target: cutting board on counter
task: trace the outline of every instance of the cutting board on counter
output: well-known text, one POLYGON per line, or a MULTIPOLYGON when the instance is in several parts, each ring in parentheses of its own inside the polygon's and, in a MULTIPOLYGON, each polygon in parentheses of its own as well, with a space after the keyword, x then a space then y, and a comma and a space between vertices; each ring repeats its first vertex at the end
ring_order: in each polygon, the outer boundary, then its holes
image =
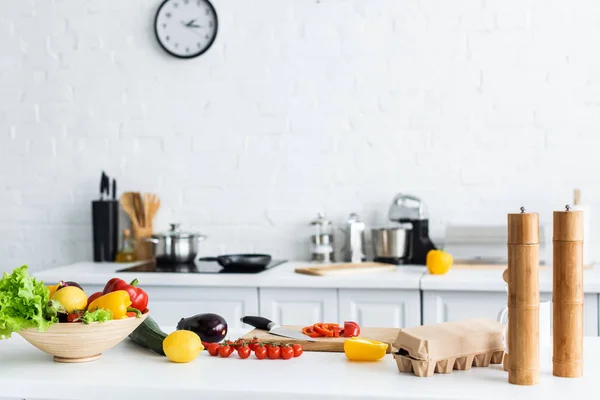
MULTIPOLYGON (((347 338, 343 337, 335 338, 315 338, 316 342, 301 340, 274 335, 264 330, 255 329, 242 337, 245 340, 250 340, 256 337, 261 341, 270 342, 268 341, 289 344, 301 344, 305 351, 326 352, 344 352, 344 342, 347 338)), ((387 353, 391 352, 392 343, 395 341, 400 331, 400 328, 375 328, 361 327, 360 337, 362 338, 380 341, 389 344, 387 353)), ((303 326, 282 326, 286 328, 301 332, 303 326)))
POLYGON ((321 266, 309 266, 294 269, 296 273, 316 276, 333 276, 346 275, 358 273, 381 272, 387 272, 396 270, 398 268, 396 265, 372 262, 366 262, 362 263, 346 263, 332 264, 321 266))

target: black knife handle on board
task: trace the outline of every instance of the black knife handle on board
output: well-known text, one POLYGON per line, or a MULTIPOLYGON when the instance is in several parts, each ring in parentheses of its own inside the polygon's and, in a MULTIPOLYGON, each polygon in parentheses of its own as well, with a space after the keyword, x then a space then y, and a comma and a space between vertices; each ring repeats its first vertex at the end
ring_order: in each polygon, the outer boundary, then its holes
POLYGON ((263 317, 257 316, 243 316, 245 317, 241 318, 241 322, 245 323, 254 327, 258 329, 266 330, 270 330, 273 325, 274 327, 275 323, 268 319, 263 317))

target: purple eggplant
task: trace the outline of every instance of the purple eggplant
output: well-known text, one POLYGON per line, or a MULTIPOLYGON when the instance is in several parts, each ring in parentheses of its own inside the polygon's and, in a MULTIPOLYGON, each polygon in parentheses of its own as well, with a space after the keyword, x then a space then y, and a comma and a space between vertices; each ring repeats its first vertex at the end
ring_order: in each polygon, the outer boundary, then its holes
POLYGON ((177 330, 187 330, 195 332, 200 337, 203 342, 212 343, 220 342, 226 337, 228 330, 228 325, 224 318, 217 314, 211 313, 207 313, 203 314, 199 314, 188 318, 182 318, 177 325, 177 330))
POLYGON ((71 281, 60 281, 59 284, 57 291, 65 287, 70 286, 74 286, 79 288, 79 289, 83 290, 83 289, 78 283, 71 281))

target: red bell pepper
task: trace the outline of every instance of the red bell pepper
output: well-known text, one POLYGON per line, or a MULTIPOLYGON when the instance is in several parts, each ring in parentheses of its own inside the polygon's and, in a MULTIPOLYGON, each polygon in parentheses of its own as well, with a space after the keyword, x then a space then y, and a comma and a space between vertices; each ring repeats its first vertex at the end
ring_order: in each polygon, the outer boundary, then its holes
POLYGON ((108 281, 102 293, 105 294, 120 290, 124 290, 129 294, 131 302, 132 303, 130 307, 142 311, 146 310, 148 303, 148 296, 146 292, 137 286, 139 280, 135 279, 129 284, 123 280, 118 278, 114 278, 108 281))

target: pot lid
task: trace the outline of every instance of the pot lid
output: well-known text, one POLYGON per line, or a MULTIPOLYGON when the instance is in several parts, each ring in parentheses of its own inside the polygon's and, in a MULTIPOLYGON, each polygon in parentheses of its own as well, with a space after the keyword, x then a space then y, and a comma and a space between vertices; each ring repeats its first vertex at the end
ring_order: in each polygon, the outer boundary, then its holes
POLYGON ((163 233, 153 234, 152 237, 167 237, 188 238, 197 236, 201 236, 197 233, 189 232, 182 231, 180 227, 181 224, 177 223, 170 223, 170 230, 166 232, 163 233))
POLYGON ((330 220, 326 219, 323 212, 319 212, 317 218, 309 223, 312 225, 323 225, 321 226, 327 225, 331 225, 332 222, 330 220))

